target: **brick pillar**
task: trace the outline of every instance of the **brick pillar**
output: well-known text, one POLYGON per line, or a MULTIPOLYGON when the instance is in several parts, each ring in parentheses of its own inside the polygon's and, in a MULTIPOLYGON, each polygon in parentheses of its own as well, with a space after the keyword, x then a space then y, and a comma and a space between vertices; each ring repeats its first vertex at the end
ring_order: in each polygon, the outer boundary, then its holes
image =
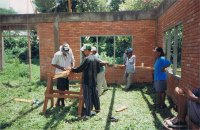
POLYGON ((2 35, 2 31, 0 27, 0 70, 3 70, 4 58, 3 53, 4 55, 4 44, 2 35))

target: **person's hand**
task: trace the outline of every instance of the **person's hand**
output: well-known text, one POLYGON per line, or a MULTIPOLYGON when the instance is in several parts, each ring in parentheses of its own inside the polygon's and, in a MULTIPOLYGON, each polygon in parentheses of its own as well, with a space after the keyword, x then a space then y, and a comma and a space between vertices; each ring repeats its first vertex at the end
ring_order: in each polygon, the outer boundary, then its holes
POLYGON ((109 62, 105 61, 102 63, 107 66, 108 64, 109 66, 109 62))
POLYGON ((70 67, 64 68, 65 72, 67 70, 71 71, 72 68, 70 67))
POLYGON ((184 87, 186 95, 188 98, 192 97, 193 95, 192 91, 187 87, 184 87))
POLYGON ((162 68, 162 72, 166 72, 166 68, 162 68))
POLYGON ((185 92, 184 89, 177 87, 175 88, 175 92, 179 94, 180 95, 185 96, 185 92))
POLYGON ((121 68, 124 68, 126 66, 124 65, 117 65, 121 68))

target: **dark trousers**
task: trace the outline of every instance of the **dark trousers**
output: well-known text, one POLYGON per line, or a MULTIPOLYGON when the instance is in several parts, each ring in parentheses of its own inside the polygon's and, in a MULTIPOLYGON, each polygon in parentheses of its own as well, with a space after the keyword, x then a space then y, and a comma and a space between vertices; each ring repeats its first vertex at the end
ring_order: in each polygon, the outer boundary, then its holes
MULTIPOLYGON (((69 90, 69 82, 68 78, 58 78, 57 81, 57 89, 61 91, 69 90)), ((57 103, 57 105, 60 105, 60 100, 61 102, 64 107, 64 98, 58 98, 57 103)))
POLYGON ((100 102, 98 94, 98 92, 97 88, 93 86, 83 85, 83 94, 85 106, 86 112, 86 116, 90 116, 92 108, 93 108, 94 105, 95 109, 95 110, 99 111, 100 109, 100 102))

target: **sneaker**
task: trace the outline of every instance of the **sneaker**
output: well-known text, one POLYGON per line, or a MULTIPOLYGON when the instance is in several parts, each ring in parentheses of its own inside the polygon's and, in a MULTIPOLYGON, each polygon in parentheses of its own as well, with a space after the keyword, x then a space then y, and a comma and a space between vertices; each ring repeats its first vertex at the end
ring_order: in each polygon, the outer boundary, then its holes
POLYGON ((88 120, 90 117, 91 116, 84 116, 82 117, 83 121, 84 121, 88 120))
POLYGON ((101 111, 99 110, 95 110, 96 113, 99 113, 101 111))
POLYGON ((90 115, 92 116, 96 115, 96 112, 92 111, 91 111, 90 115))

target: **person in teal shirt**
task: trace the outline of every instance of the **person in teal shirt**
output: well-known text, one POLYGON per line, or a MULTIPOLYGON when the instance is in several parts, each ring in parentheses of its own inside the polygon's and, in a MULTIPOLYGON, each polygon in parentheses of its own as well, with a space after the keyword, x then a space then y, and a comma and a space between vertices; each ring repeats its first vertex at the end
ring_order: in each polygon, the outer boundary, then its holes
POLYGON ((166 107, 165 102, 165 98, 166 94, 165 92, 167 88, 167 77, 166 68, 170 66, 171 64, 171 62, 164 57, 164 53, 162 48, 160 47, 156 47, 153 51, 155 52, 156 62, 155 60, 154 69, 154 87, 157 94, 157 104, 160 109, 161 107, 161 109, 166 107))
MULTIPOLYGON (((97 75, 97 81, 98 95, 101 96, 102 95, 104 91, 108 90, 110 88, 108 88, 105 76, 105 72, 106 68, 105 66, 101 66, 100 69, 100 71, 97 75), (102 89, 103 87, 103 91, 102 89)), ((97 52, 97 48, 93 46, 91 50, 93 55, 97 57, 96 58, 103 62, 104 62, 106 61, 102 61, 100 58, 99 54, 97 52)))

